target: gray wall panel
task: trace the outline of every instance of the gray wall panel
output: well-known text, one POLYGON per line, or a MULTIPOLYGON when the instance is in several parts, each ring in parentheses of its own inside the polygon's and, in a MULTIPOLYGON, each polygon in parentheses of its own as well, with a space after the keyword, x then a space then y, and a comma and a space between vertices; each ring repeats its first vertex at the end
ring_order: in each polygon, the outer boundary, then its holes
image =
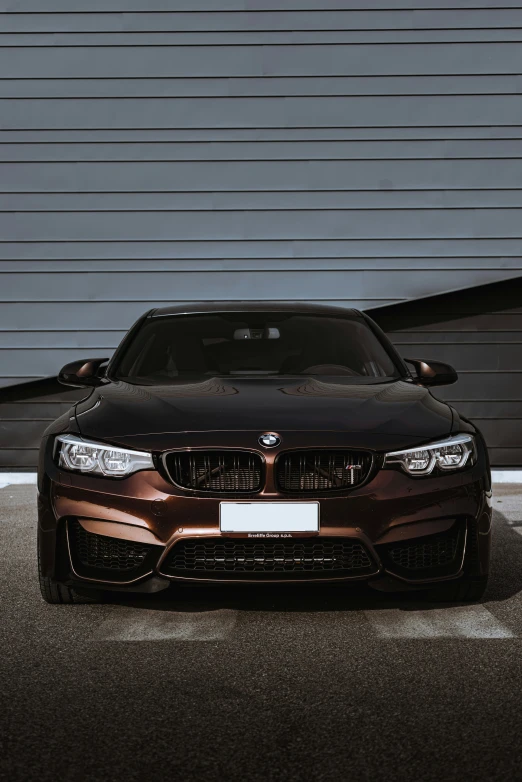
MULTIPOLYGON (((117 12, 141 12, 145 14, 164 12, 219 12, 268 11, 279 12, 282 6, 275 0, 155 0, 144 5, 144 0, 111 0, 110 10, 117 12)), ((455 7, 455 0, 363 0, 328 0, 318 8, 317 0, 285 0, 285 9, 294 11, 305 10, 315 13, 324 10, 365 10, 373 13, 394 9, 430 10, 451 9, 455 7)), ((68 0, 46 0, 44 7, 41 0, 0 0, 0 10, 33 13, 45 11, 49 13, 62 12, 104 12, 108 10, 106 0, 75 0, 74 5, 68 0)), ((459 0, 458 7, 471 10, 483 8, 496 11, 496 7, 491 0, 459 0)), ((502 0, 502 7, 516 9, 519 5, 519 0, 502 0)))
POLYGON ((281 9, 276 11, 239 11, 233 14, 217 10, 211 14, 184 12, 167 12, 157 14, 137 13, 112 13, 109 8, 101 14, 90 12, 60 13, 4 14, 2 21, 3 32, 93 32, 108 31, 121 32, 174 31, 178 32, 209 31, 251 31, 284 30, 295 31, 306 30, 314 32, 324 30, 368 30, 370 23, 373 30, 423 30, 453 28, 505 28, 522 26, 522 8, 483 9, 479 8, 468 9, 458 8, 417 10, 414 17, 409 10, 385 10, 384 4, 377 14, 362 10, 338 10, 318 9, 302 11, 281 9))
POLYGON ((522 126, 494 124, 486 126, 410 126, 404 125, 396 127, 312 127, 214 128, 129 128, 109 129, 105 128, 85 129, 34 129, 0 130, 0 143, 32 142, 41 143, 67 143, 74 142, 98 143, 104 141, 124 144, 133 141, 147 143, 168 141, 173 142, 226 142, 234 144, 243 141, 255 141, 259 143, 269 141, 308 141, 321 142, 331 140, 381 141, 394 140, 406 140, 413 142, 423 139, 449 141, 456 139, 513 139, 522 138, 522 126))
POLYGON ((415 125, 445 126, 450 118, 452 125, 522 124, 522 105, 517 95, 491 95, 486 102, 480 95, 457 96, 453 95, 431 96, 404 96, 399 99, 394 96, 305 97, 163 98, 122 98, 115 102, 101 99, 0 99, 0 111, 3 129, 58 128, 151 128, 151 115, 157 128, 177 125, 185 128, 216 127, 268 127, 292 125, 302 127, 339 126, 364 127, 368 126, 393 127, 404 124, 415 125))
MULTIPOLYGON (((402 349, 411 349, 420 347, 423 353, 436 347, 438 348, 468 350, 470 346, 493 346, 500 351, 506 346, 513 346, 522 345, 522 332, 515 330, 503 330, 501 335, 495 331, 468 330, 470 331, 441 332, 437 331, 430 332, 424 331, 412 332, 394 337, 394 344, 402 349)), ((516 347, 513 356, 518 361, 518 356, 516 347)))
POLYGON ((20 421, 4 420, 0 422, 0 449, 7 448, 11 449, 18 439, 22 439, 26 448, 37 448, 41 439, 42 425, 44 423, 44 428, 48 424, 34 419, 31 421, 20 421))
POLYGON ((68 331, 58 328, 54 330, 26 331, 14 330, 0 331, 0 352, 0 361, 4 356, 4 360, 9 357, 9 353, 18 354, 22 362, 25 352, 40 349, 46 349, 50 350, 68 348, 79 350, 108 350, 112 352, 124 336, 125 331, 119 330, 111 331, 107 330, 99 331, 94 330, 76 331, 68 331))
MULTIPOLYGON (((491 401, 487 400, 481 401, 462 401, 458 403, 460 413, 470 418, 478 423, 479 427, 482 426, 481 421, 490 420, 494 422, 498 420, 522 420, 522 400, 512 401, 498 401, 493 405, 491 401)), ((521 424, 516 424, 517 429, 521 424)))
MULTIPOLYGON (((455 400, 455 405, 460 406, 460 400, 484 400, 493 403, 499 399, 513 401, 519 400, 522 395, 522 370, 505 371, 501 373, 497 370, 460 370, 459 364, 456 365, 460 372, 458 382, 449 388, 437 389, 436 396, 449 400, 455 400)), ((492 410, 496 409, 492 404, 492 410)))
MULTIPOLYGON (((290 0, 282 5, 269 0, 110 0, 0 0, 2 19, 0 35, 0 385, 55 373, 64 361, 88 355, 110 355, 125 330, 145 309, 178 301, 254 298, 313 300, 367 308, 522 275, 522 235, 519 215, 522 204, 522 11, 518 0, 503 0, 502 6, 487 0, 341 0, 290 0)), ((522 464, 522 311, 482 306, 481 314, 450 313, 444 318, 392 334, 401 353, 450 360, 461 373, 458 383, 439 393, 480 420, 496 464, 522 464)), ((73 394, 64 390, 61 397, 0 407, 0 466, 34 466, 40 431, 73 394)))
POLYGON ((38 163, 2 163, 0 169, 2 190, 18 192, 25 191, 193 191, 319 190, 444 189, 481 188, 518 188, 522 179, 522 159, 498 159, 490 161, 468 159, 434 160, 356 160, 348 161, 308 160, 244 161, 141 162, 38 163))
MULTIPOLYGON (((150 259, 176 259, 205 258, 222 260, 242 258, 314 258, 318 259, 343 258, 395 258, 399 269, 406 263, 414 270, 413 259, 434 257, 445 258, 487 258, 492 259, 502 256, 522 257, 522 239, 488 238, 416 239, 404 237, 399 239, 337 239, 301 240, 297 238, 290 240, 253 240, 165 241, 68 242, 60 239, 49 242, 0 242, 0 260, 27 259, 82 259, 89 262, 95 259, 140 259, 145 263, 150 259)), ((501 259, 496 268, 503 268, 501 259)))
POLYGON ((409 140, 387 141, 323 141, 319 146, 316 142, 296 141, 244 141, 203 143, 199 142, 168 143, 154 142, 149 144, 128 142, 124 143, 49 142, 42 144, 0 143, 0 161, 11 162, 112 161, 186 161, 249 160, 345 160, 448 159, 477 158, 483 160, 485 165, 492 166, 494 158, 522 158, 522 139, 500 139, 495 140, 414 141, 409 140))
POLYGON ((90 213, 74 212, 50 213, 31 212, 23 214, 0 213, 0 233, 6 241, 50 241, 58 234, 66 241, 117 241, 121 235, 132 241, 179 240, 209 240, 262 239, 269 234, 276 239, 361 239, 377 237, 399 239, 407 232, 414 238, 438 238, 495 237, 499 235, 517 238, 521 237, 520 209, 416 210, 414 222, 410 211, 404 210, 382 210, 377 213, 372 210, 269 210, 216 212, 212 211, 162 212, 94 212, 90 213))
POLYGON ((30 420, 50 423, 62 414, 67 412, 70 405, 66 402, 35 402, 30 406, 20 403, 7 403, 2 406, 2 419, 5 421, 17 421, 30 420))
POLYGON ((427 46, 423 43, 403 45, 388 44, 265 46, 188 46, 184 47, 154 46, 135 47, 130 56, 127 47, 103 46, 94 53, 92 47, 57 48, 54 44, 37 50, 37 57, 29 57, 24 47, 0 48, 0 72, 14 78, 54 78, 69 77, 102 78, 108 76, 122 78, 188 75, 193 76, 299 76, 360 75, 385 77, 389 75, 484 74, 519 73, 522 60, 522 51, 517 42, 496 43, 434 44, 427 46))
MULTIPOLYGON (((419 270, 408 279, 403 271, 388 270, 378 272, 325 271, 320 268, 316 271, 280 271, 271 273, 244 271, 239 274, 235 271, 209 272, 178 272, 174 278, 172 272, 128 272, 123 275, 118 272, 77 274, 66 273, 31 273, 32 290, 28 291, 26 274, 6 273, 1 276, 0 301, 5 301, 1 290, 9 292, 8 301, 14 299, 21 302, 61 302, 70 298, 78 302, 151 302, 151 306, 168 292, 178 302, 186 301, 231 299, 244 301, 256 291, 256 298, 263 300, 306 300, 312 291, 315 299, 327 302, 342 299, 363 302, 373 300, 401 300, 417 298, 437 293, 440 285, 440 272, 419 270)), ((474 270, 455 272, 446 271, 446 284, 453 289, 466 288, 471 284, 491 282, 520 276, 519 271, 483 271, 479 274, 474 270)))
MULTIPOLYGON (((140 259, 89 259, 89 274, 97 272, 117 272, 121 275, 130 272, 149 274, 157 272, 212 272, 231 271, 236 273, 249 271, 282 272, 316 271, 319 265, 322 272, 336 271, 367 272, 394 272, 402 276, 412 269, 435 272, 451 273, 473 271, 474 279, 487 281, 482 272, 493 272, 502 276, 519 276, 508 272, 522 272, 522 260, 518 257, 466 257, 430 256, 403 259, 380 257, 340 257, 336 258, 318 257, 273 257, 228 258, 212 258, 140 259)), ((72 272, 85 276, 85 264, 83 260, 64 258, 57 260, 42 258, 38 260, 0 260, 0 274, 7 272, 23 273, 32 272, 72 272)), ((4 278, 0 277, 0 287, 4 278)))
MULTIPOLYGON (((37 448, 33 448, 26 446, 17 445, 16 448, 0 448, 0 468, 27 471, 34 470, 38 460, 38 452, 37 448)), ((26 440, 18 435, 18 441, 26 440)))
POLYGON ((477 334, 486 332, 490 334, 491 340, 496 343, 499 338, 498 331, 504 334, 515 335, 522 332, 522 312, 518 309, 512 310, 506 307, 505 311, 498 312, 490 311, 485 311, 480 314, 474 314, 472 319, 465 318, 459 311, 447 312, 441 324, 437 317, 432 324, 428 323, 423 324, 422 328, 414 327, 410 330, 401 330, 396 332, 401 342, 409 339, 411 335, 417 333, 421 339, 424 334, 430 338, 437 337, 442 340, 447 340, 453 343, 459 342, 464 336, 477 334))
POLYGON ((516 74, 456 76, 451 75, 425 76, 403 76, 391 75, 385 78, 338 76, 315 77, 311 76, 281 77, 282 76, 223 78, 210 77, 190 78, 175 77, 147 78, 74 78, 68 77, 51 79, 39 78, 20 80, 0 79, 0 97, 31 98, 52 97, 56 98, 99 97, 224 96, 240 95, 245 96, 336 95, 386 95, 451 94, 518 93, 520 88, 520 77, 516 74))
POLYGON ((514 448, 495 448, 489 447, 489 454, 492 466, 499 465, 509 466, 512 465, 518 465, 522 464, 522 448, 512 447, 514 448))
POLYGON ((510 27, 495 29, 475 28, 477 29, 403 30, 349 31, 345 30, 327 31, 262 31, 248 32, 244 31, 218 32, 207 31, 195 32, 143 32, 49 33, 45 34, 25 33, 0 34, 0 46, 13 48, 34 47, 80 47, 84 48, 105 47, 141 47, 190 46, 258 46, 335 45, 416 45, 420 43, 439 44, 453 43, 466 44, 519 41, 521 37, 520 29, 510 27))
POLYGON ((516 421, 506 420, 483 420, 478 423, 485 438, 491 448, 520 448, 520 438, 519 429, 522 422, 522 418, 516 421))
POLYGON ((518 343, 512 342, 504 344, 499 340, 492 341, 487 343, 483 341, 476 341, 472 344, 468 343, 464 347, 461 343, 452 344, 450 340, 443 344, 430 344, 410 346, 396 345, 403 356, 415 357, 419 355, 428 359, 445 361, 453 365, 458 365, 460 372, 475 371, 493 372, 497 371, 504 372, 509 371, 515 367, 522 367, 522 342, 520 333, 518 343))
POLYGON ((343 209, 406 210, 408 214, 420 209, 453 209, 458 210, 471 207, 477 209, 522 206, 522 191, 514 189, 494 190, 470 190, 440 190, 310 191, 272 191, 186 192, 174 193, 170 192, 148 193, 139 192, 75 193, 65 192, 0 193, 0 211, 25 213, 33 211, 56 212, 68 211, 108 212, 128 210, 141 213, 149 211, 160 212, 168 211, 273 210, 276 198, 279 209, 309 209, 318 210, 343 209))
POLYGON ((67 363, 79 358, 98 357, 110 357, 114 351, 106 348, 78 348, 63 349, 55 347, 46 350, 41 348, 32 350, 28 349, 18 350, 0 349, 0 360, 4 372, 9 375, 22 377, 30 369, 31 373, 36 375, 57 374, 60 368, 67 363), (50 370, 50 360, 53 364, 50 370))

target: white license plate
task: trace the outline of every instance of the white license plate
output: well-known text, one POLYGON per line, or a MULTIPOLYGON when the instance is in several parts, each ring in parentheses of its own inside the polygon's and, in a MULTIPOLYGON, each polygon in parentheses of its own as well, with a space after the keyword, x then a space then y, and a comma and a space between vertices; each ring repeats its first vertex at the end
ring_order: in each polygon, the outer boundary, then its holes
POLYGON ((220 502, 220 532, 238 533, 247 532, 269 532, 273 533, 302 532, 319 532, 319 502, 220 502))

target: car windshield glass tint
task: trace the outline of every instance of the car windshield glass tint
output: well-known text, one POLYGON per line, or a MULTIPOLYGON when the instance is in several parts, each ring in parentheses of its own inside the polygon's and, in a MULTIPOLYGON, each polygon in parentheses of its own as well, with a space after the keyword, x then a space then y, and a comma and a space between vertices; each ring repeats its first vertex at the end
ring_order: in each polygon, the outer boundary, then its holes
POLYGON ((162 382, 188 375, 226 376, 321 375, 360 378, 394 378, 399 374, 389 354, 363 319, 354 317, 341 318, 279 313, 249 312, 156 317, 146 321, 125 351, 114 371, 118 378, 162 382))

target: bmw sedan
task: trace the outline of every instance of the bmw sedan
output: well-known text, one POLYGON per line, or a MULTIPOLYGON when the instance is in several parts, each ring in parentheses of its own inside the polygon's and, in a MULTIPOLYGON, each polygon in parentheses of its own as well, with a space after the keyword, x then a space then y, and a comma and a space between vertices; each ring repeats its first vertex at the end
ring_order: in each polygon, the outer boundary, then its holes
POLYGON ((491 480, 486 446, 479 430, 448 404, 432 395, 431 388, 456 382, 457 374, 448 364, 420 359, 403 360, 375 323, 362 312, 331 307, 225 302, 150 310, 130 329, 112 358, 83 359, 64 366, 58 378, 63 384, 87 389, 84 397, 45 431, 40 452, 38 496, 38 555, 41 592, 49 603, 93 602, 113 591, 154 593, 177 583, 290 583, 335 582, 341 590, 349 582, 363 582, 381 591, 425 591, 434 599, 477 600, 486 588, 490 558, 491 480))

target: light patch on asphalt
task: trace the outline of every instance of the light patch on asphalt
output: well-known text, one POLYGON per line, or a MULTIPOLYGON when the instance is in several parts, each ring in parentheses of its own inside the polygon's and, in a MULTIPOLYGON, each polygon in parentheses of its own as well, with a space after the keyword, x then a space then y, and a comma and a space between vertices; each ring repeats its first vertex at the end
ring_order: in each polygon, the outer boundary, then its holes
POLYGON ((501 513, 510 528, 519 535, 522 535, 521 488, 521 486, 504 485, 502 486, 497 486, 494 491, 493 504, 494 509, 501 513))
POLYGON ((202 612, 184 612, 143 609, 128 609, 122 608, 117 614, 103 621, 94 632, 90 640, 123 641, 158 641, 167 640, 190 641, 207 641, 224 639, 233 631, 237 617, 237 611, 225 609, 202 612))
POLYGON ((451 606, 429 610, 407 611, 397 609, 365 611, 366 617, 380 638, 462 638, 481 639, 510 638, 514 637, 512 632, 498 621, 485 607, 480 606, 451 606))
POLYGON ((0 489, 13 485, 24 485, 31 484, 35 485, 37 482, 37 477, 36 473, 2 473, 0 475, 0 489))

